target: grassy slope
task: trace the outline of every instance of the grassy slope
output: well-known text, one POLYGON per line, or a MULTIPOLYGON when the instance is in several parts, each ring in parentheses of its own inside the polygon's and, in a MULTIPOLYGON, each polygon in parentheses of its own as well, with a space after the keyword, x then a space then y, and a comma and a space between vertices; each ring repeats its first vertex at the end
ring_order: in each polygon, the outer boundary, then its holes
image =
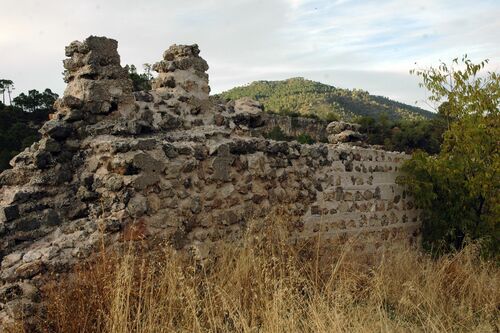
POLYGON ((406 119, 414 119, 431 118, 434 114, 420 108, 394 101, 384 97, 371 95, 367 91, 342 89, 302 78, 293 78, 282 81, 257 81, 245 86, 236 87, 219 95, 227 99, 237 99, 245 96, 253 98, 262 102, 268 111, 285 114, 294 113, 305 115, 314 115, 327 119, 335 114, 342 118, 347 120, 357 116, 371 116, 376 118, 384 112, 391 120, 406 119))

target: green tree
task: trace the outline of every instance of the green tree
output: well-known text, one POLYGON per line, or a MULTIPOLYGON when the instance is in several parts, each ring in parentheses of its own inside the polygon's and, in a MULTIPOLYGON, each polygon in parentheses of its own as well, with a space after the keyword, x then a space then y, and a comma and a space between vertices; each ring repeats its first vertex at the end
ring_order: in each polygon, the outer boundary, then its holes
POLYGON ((382 114, 378 119, 366 116, 355 118, 354 121, 361 125, 360 131, 367 135, 367 143, 374 145, 383 145, 385 149, 401 151, 411 153, 419 149, 431 154, 435 154, 439 153, 444 131, 446 130, 446 126, 444 118, 439 114, 435 117, 431 119, 398 120, 394 121, 390 120, 382 114))
POLYGON ((151 90, 151 81, 153 77, 151 73, 152 73, 152 65, 145 63, 147 64, 143 64, 144 73, 138 73, 135 65, 126 65, 125 67, 129 74, 129 76, 132 81, 133 87, 133 91, 147 91, 151 90))
POLYGON ((13 100, 14 104, 19 107, 28 112, 35 112, 39 110, 49 111, 53 110, 53 105, 55 101, 58 97, 58 94, 54 93, 48 88, 41 93, 37 90, 33 89, 28 91, 28 94, 22 93, 13 100))
POLYGON ((5 104, 5 92, 7 91, 8 96, 9 100, 9 104, 12 104, 11 95, 11 94, 14 89, 14 84, 12 80, 4 79, 0 79, 0 92, 2 95, 2 104, 5 104))
POLYGON ((475 65, 465 56, 460 60, 454 59, 451 65, 441 63, 438 67, 412 71, 423 79, 422 85, 431 92, 430 100, 439 103, 448 102, 441 108, 447 122, 447 126, 440 154, 431 157, 425 153, 417 153, 402 166, 404 174, 399 180, 402 184, 406 185, 424 212, 423 234, 425 247, 438 251, 462 248, 465 241, 482 239, 486 249, 491 254, 497 254, 500 241, 500 197, 500 156, 499 152, 500 124, 499 106, 500 102, 500 76, 494 72, 483 73, 487 60, 475 65))
POLYGON ((38 130, 41 126, 48 118, 48 114, 54 112, 53 105, 58 96, 49 89, 45 89, 42 93, 36 90, 30 90, 27 94, 23 93, 13 100, 13 105, 6 105, 0 102, 0 171, 10 167, 9 162, 11 159, 25 148, 40 138, 38 130))
POLYGON ((411 152, 419 149, 431 154, 435 154, 439 153, 442 140, 443 134, 446 129, 446 125, 444 119, 440 116, 438 116, 430 120, 419 120, 403 121, 397 122, 391 130, 390 145, 388 148, 400 151, 411 152))
POLYGON ((302 133, 298 135, 296 139, 299 143, 304 144, 314 144, 315 142, 315 140, 309 135, 305 133, 302 133))
POLYGON ((3 81, 5 80, 1 79, 0 80, 0 94, 2 94, 2 100, 1 102, 4 106, 5 104, 5 91, 6 89, 3 81))

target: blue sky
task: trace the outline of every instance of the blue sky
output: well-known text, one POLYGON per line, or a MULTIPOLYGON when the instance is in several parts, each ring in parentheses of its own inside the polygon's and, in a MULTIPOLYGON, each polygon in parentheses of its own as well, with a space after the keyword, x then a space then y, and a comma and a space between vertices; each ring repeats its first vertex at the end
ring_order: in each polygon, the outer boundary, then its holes
POLYGON ((475 61, 490 58, 489 70, 500 71, 500 0, 453 1, 443 0, 372 0, 316 0, 185 0, 181 1, 159 0, 80 0, 51 1, 31 0, 0 0, 0 21, 3 27, 0 32, 0 77, 12 79, 16 85, 16 94, 31 88, 41 89, 49 87, 61 94, 65 88, 61 76, 65 45, 76 39, 81 40, 91 34, 108 36, 118 40, 122 63, 150 63, 160 60, 163 50, 173 43, 198 43, 209 65, 210 83, 214 93, 259 79, 269 80, 300 76, 345 88, 360 88, 401 101, 427 108, 425 91, 418 87, 418 80, 407 72, 416 66, 424 67, 467 54, 475 61))

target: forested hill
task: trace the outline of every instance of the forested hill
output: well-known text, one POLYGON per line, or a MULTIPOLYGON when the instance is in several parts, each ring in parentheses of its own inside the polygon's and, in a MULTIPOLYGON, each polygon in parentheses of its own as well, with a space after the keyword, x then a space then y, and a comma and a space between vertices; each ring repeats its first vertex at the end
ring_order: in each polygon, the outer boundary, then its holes
POLYGON ((420 108, 402 103, 380 96, 371 95, 365 91, 357 89, 352 90, 339 88, 302 78, 292 78, 287 80, 277 81, 256 81, 248 85, 237 87, 222 93, 218 96, 227 99, 236 99, 247 96, 262 102, 267 111, 283 114, 299 114, 305 116, 316 116, 323 119, 330 120, 340 119, 351 120, 357 116, 367 116, 376 118, 385 113, 390 120, 399 120, 404 119, 411 120, 433 118, 433 113, 420 108))

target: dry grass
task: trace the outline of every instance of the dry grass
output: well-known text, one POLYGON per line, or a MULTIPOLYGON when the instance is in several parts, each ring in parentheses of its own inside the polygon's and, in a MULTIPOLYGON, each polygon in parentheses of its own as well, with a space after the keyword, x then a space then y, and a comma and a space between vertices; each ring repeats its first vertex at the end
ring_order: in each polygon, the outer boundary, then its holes
POLYGON ((40 330, 48 332, 282 332, 499 332, 498 320, 500 301, 499 284, 500 272, 497 265, 481 260, 472 245, 460 253, 435 260, 411 248, 393 248, 379 255, 376 260, 356 254, 349 242, 334 250, 335 254, 321 257, 318 244, 291 245, 287 242, 286 215, 269 216, 255 223, 241 244, 220 246, 216 260, 201 263, 169 248, 160 253, 146 255, 140 251, 130 251, 122 256, 102 257, 90 266, 77 269, 72 278, 46 287, 45 294, 47 313, 40 321, 40 330))

